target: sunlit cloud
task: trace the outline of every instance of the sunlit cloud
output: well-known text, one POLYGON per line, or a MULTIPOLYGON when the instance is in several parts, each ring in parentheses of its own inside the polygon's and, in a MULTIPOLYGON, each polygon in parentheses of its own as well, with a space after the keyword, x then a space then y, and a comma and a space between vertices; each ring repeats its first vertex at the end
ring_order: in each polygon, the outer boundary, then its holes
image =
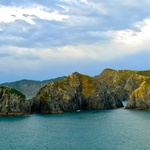
POLYGON ((125 48, 126 53, 135 53, 137 52, 150 50, 149 48, 150 46, 150 41, 149 43, 150 35, 150 19, 144 19, 144 21, 139 22, 135 23, 134 27, 138 29, 134 30, 128 29, 127 30, 123 30, 115 32, 112 33, 114 34, 112 34, 114 38, 113 40, 117 43, 121 44, 123 48, 124 50, 125 48))

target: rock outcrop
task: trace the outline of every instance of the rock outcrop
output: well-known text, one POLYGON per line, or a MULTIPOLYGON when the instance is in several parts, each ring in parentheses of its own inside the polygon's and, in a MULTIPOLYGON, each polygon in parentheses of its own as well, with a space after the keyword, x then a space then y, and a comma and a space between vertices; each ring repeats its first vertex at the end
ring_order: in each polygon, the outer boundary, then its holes
POLYGON ((28 115, 30 112, 30 108, 29 101, 26 101, 26 99, 24 95, 20 92, 14 89, 6 87, 0 87, 0 116, 17 116, 28 115))
POLYGON ((140 86, 140 85, 147 77, 143 75, 139 74, 139 72, 130 70, 119 70, 105 69, 100 75, 95 77, 96 79, 102 81, 100 82, 105 82, 108 86, 112 88, 119 99, 120 100, 128 100, 131 93, 140 86))
POLYGON ((32 112, 39 113, 60 113, 70 111, 84 110, 101 109, 105 109, 118 108, 123 106, 121 101, 119 100, 118 99, 117 95, 114 93, 112 88, 107 85, 107 84, 89 76, 80 74, 76 72, 59 82, 54 82, 47 85, 42 88, 39 92, 31 101, 31 108, 32 112))
POLYGON ((131 95, 129 99, 127 104, 126 109, 131 109, 146 110, 150 110, 150 78, 148 78, 139 86, 140 87, 136 89, 131 95))

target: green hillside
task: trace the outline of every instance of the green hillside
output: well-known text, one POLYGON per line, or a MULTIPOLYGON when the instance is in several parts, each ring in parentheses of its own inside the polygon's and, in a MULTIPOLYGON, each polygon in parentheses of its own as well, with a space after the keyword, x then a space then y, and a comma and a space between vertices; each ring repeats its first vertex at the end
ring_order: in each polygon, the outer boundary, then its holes
POLYGON ((145 70, 143 71, 139 71, 136 73, 141 75, 150 77, 150 70, 145 70))
POLYGON ((57 78, 48 80, 38 81, 32 80, 28 80, 26 79, 14 82, 6 83, 1 84, 1 86, 7 86, 18 90, 24 94, 25 96, 26 94, 26 98, 29 99, 36 95, 40 88, 49 83, 55 81, 60 81, 66 77, 59 77, 57 78))

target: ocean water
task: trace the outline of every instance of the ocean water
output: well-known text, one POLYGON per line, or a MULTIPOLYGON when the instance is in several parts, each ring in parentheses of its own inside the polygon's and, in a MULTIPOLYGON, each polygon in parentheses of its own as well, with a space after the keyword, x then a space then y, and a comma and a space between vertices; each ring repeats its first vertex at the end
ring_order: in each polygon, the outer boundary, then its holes
POLYGON ((150 112, 146 111, 141 111, 127 110, 123 108, 118 108, 120 109, 109 110, 91 111, 87 111, 75 113, 70 113, 50 115, 34 115, 27 117, 0 117, 0 150, 150 150, 150 112))

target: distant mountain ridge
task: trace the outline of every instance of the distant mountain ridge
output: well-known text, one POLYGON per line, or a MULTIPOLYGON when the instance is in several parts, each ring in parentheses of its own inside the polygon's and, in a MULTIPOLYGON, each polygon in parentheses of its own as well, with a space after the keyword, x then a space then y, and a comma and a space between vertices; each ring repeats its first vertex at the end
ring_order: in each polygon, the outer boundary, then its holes
POLYGON ((60 77, 59 77, 52 79, 40 81, 33 80, 29 80, 25 79, 13 82, 8 82, 0 84, 1 86, 5 86, 10 87, 16 89, 21 92, 25 95, 27 99, 29 99, 36 95, 37 93, 40 89, 41 88, 47 84, 51 82, 60 81, 66 77, 64 76, 60 77))

